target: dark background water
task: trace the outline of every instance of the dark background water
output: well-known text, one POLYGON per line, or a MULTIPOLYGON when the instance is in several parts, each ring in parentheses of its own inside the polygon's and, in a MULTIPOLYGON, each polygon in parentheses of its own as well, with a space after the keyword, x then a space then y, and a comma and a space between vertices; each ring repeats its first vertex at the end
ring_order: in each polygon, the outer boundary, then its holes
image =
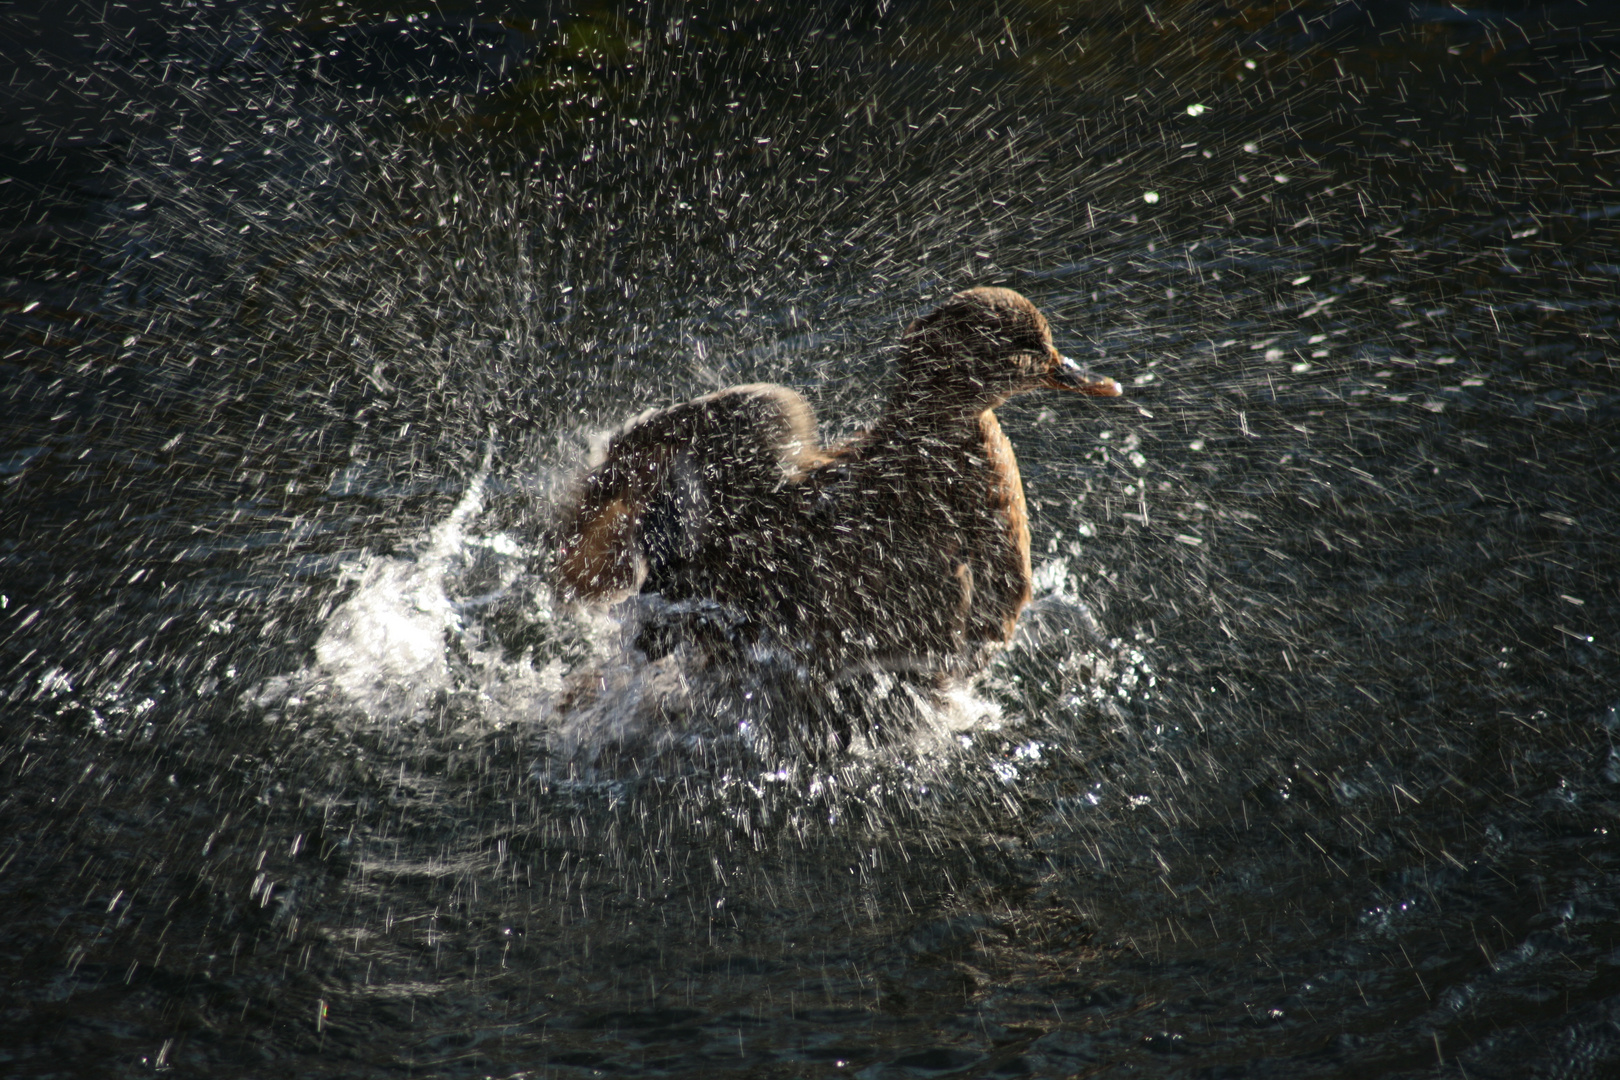
POLYGON ((1591 5, 1322 3, 494 6, 11 5, 4 14, 0 269, 0 523, 0 815, 0 1070, 12 1075, 721 1075, 1608 1076, 1620 1060, 1620 920, 1613 830, 1620 829, 1617 312, 1620 155, 1613 100, 1620 26, 1591 5), (703 756, 645 777, 570 783, 524 673, 586 664, 578 633, 544 598, 544 506, 591 432, 639 408, 755 377, 803 387, 834 436, 876 411, 887 350, 904 320, 957 287, 1013 285, 1049 312, 1063 348, 1128 385, 1119 404, 1021 401, 1003 411, 1029 486, 1037 555, 1100 622, 1036 635, 978 689, 1004 713, 955 758, 880 757, 808 786, 803 762, 772 782, 703 756), (461 605, 436 666, 361 701, 316 648, 389 588, 359 566, 443 569, 442 593, 461 605), (532 559, 430 543, 489 456, 488 494, 467 535, 517 537, 532 559))

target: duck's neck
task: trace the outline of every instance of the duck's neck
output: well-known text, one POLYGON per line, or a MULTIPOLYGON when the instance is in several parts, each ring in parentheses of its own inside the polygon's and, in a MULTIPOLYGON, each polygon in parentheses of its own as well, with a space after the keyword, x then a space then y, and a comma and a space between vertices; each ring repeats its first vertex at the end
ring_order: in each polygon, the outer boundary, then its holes
POLYGON ((902 386, 896 388, 882 416, 871 432, 872 441, 898 446, 936 444, 958 445, 979 438, 987 414, 993 419, 992 409, 1002 401, 965 395, 953 395, 924 388, 902 386))

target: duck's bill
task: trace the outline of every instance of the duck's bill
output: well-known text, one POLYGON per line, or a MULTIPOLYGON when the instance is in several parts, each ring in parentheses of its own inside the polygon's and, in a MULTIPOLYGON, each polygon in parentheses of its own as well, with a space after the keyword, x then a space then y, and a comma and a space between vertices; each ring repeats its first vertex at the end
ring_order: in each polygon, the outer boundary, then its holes
POLYGON ((1118 382, 1109 377, 1092 375, 1068 357, 1059 357, 1056 365, 1047 372, 1046 385, 1051 388, 1100 397, 1121 396, 1122 390, 1118 382))

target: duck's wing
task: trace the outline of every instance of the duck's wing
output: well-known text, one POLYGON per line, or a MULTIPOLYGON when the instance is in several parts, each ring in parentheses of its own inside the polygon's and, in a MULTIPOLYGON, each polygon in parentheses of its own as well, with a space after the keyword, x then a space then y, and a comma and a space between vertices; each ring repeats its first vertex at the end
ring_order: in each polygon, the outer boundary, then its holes
POLYGON ((557 573, 559 588, 566 594, 592 601, 615 601, 667 578, 700 557, 715 538, 743 531, 780 490, 824 459, 816 435, 814 414, 798 393, 775 384, 750 384, 733 387, 634 419, 609 439, 600 461, 579 481, 562 515, 557 573))

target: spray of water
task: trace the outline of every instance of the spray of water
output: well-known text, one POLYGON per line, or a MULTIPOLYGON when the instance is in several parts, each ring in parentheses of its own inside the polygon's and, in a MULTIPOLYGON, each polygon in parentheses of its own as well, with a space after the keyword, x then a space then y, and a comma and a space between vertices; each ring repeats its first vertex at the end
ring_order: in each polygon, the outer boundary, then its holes
MULTIPOLYGON (((20 209, 4 285, 4 766, 12 828, 0 871, 21 964, 20 1005, 62 999, 62 1045, 112 1014, 120 1062, 247 1073, 284 1054, 316 1073, 336 1047, 445 1073, 700 1063, 1073 1073, 1194 1050, 1210 1065, 1277 1057, 1294 1076, 1408 1065, 1415 1045, 1487 1075, 1518 1052, 1613 1061, 1587 971, 1608 971, 1605 830, 1612 827, 1616 500, 1613 31, 1551 10, 1392 13, 1374 4, 877 7, 428 11, 346 5, 107 8, 96 54, 39 30, 32 71, 95 72, 89 82, 20 81, 0 197, 20 209), (779 679, 714 681, 633 648, 647 599, 604 613, 559 603, 547 578, 555 507, 598 436, 641 410, 756 379, 804 391, 835 442, 877 415, 900 327, 953 291, 982 283, 1014 286, 1041 304, 1064 351, 1125 382, 1126 398, 1102 409, 1028 398, 1002 410, 1030 496, 1038 592, 1010 649, 903 741, 817 755, 761 722, 791 703, 779 679), (1525 1020, 1521 1001, 1574 994, 1562 1020, 1525 1020)), ((904 688, 810 688, 836 711, 904 688)))

